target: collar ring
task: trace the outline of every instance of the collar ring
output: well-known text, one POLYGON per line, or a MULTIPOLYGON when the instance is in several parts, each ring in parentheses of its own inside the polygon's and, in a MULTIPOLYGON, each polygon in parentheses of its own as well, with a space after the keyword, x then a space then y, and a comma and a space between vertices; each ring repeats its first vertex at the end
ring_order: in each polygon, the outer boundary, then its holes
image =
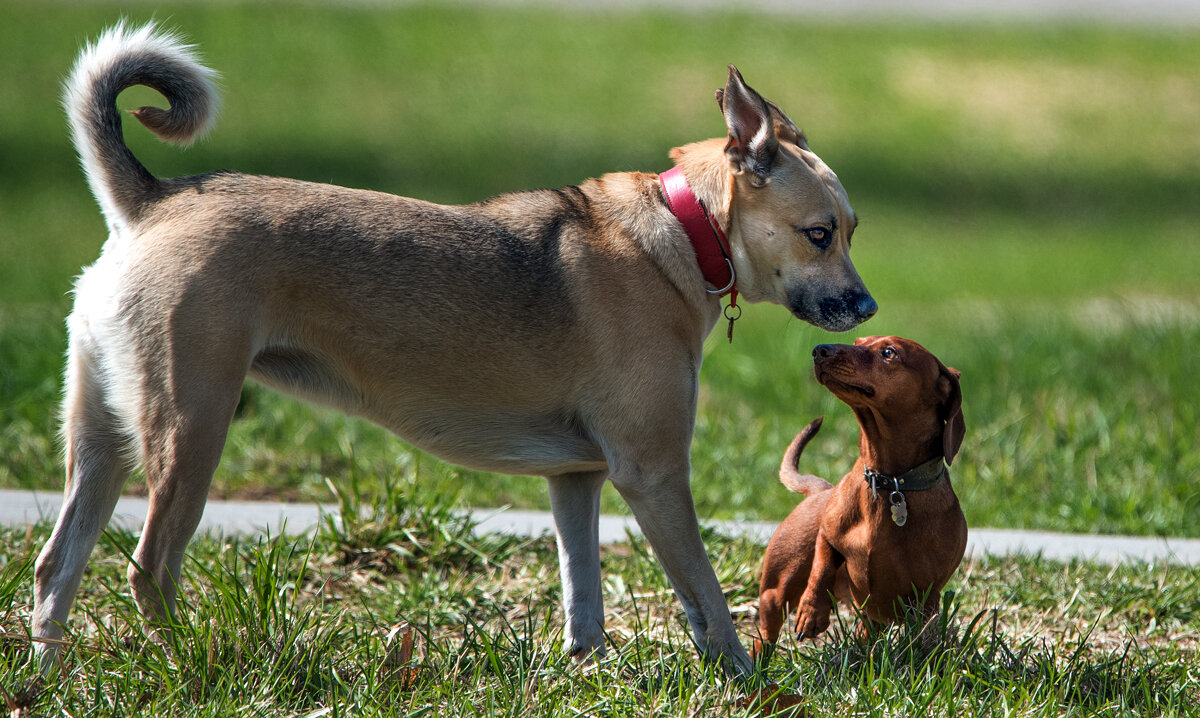
POLYGON ((723 257, 729 269, 730 278, 725 287, 718 289, 704 289, 708 294, 717 295, 723 295, 731 291, 736 281, 736 273, 731 261, 728 257, 723 257))

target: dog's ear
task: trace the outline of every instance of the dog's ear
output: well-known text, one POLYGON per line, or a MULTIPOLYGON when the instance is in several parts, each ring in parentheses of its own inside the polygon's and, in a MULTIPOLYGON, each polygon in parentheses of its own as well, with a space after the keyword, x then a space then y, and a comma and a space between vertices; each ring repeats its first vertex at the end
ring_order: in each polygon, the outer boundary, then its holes
POLYGON ((746 84, 735 66, 730 65, 726 88, 717 91, 717 100, 725 119, 729 133, 725 152, 735 174, 748 173, 752 184, 757 187, 765 186, 769 179, 770 170, 778 150, 774 119, 766 101, 755 91, 746 84))
MULTIPOLYGON (((775 134, 777 139, 790 142, 806 150, 810 150, 804 132, 774 103, 763 98, 771 116, 775 134)), ((724 89, 718 89, 715 94, 718 105, 724 113, 724 89)))
POLYGON ((960 386, 960 372, 952 368, 943 367, 938 383, 940 388, 944 388, 946 397, 941 406, 941 412, 944 423, 943 436, 943 450, 946 464, 950 465, 960 448, 965 434, 965 422, 961 406, 962 400, 960 386))
POLYGON ((764 98, 771 115, 775 134, 778 139, 792 143, 808 151, 809 149, 805 135, 776 104, 764 98))

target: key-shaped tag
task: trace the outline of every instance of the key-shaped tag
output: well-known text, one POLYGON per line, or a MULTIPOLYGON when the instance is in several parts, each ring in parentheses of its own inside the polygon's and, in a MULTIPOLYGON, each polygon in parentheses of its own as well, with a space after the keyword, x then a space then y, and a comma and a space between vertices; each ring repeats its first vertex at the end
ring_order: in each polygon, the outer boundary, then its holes
POLYGON ((905 525, 908 513, 906 501, 903 493, 899 491, 895 491, 890 494, 889 499, 891 506, 892 519, 897 526, 901 527, 905 525))

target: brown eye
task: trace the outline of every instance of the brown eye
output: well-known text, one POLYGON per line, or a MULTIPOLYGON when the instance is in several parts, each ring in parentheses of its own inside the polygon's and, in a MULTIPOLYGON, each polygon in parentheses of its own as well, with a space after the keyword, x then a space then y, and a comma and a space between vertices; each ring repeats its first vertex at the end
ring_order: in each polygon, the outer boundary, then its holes
POLYGON ((831 242, 833 234, 829 229, 822 227, 814 227, 800 230, 809 240, 814 245, 821 249, 828 247, 831 242))
POLYGON ((885 347, 881 353, 882 357, 886 360, 890 360, 894 359, 897 355, 896 351, 890 347, 885 347))

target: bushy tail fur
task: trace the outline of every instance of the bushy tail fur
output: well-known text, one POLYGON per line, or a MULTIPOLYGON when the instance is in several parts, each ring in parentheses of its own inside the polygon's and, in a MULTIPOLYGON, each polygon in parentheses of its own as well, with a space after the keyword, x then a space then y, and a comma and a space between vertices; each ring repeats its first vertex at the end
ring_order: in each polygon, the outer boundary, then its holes
POLYGON ((83 50, 66 83, 63 102, 69 119, 73 142, 78 152, 91 189, 113 231, 137 217, 142 207, 160 191, 161 184, 134 156, 124 142, 116 99, 119 93, 133 85, 145 85, 164 95, 170 108, 142 107, 130 113, 162 140, 182 144, 190 143, 207 131, 215 118, 218 102, 215 84, 216 73, 201 64, 192 47, 173 34, 159 31, 153 22, 132 30, 122 21, 83 50))
POLYGON ((815 475, 799 473, 797 469, 799 459, 807 443, 818 433, 823 421, 823 416, 814 420, 801 431, 790 444, 782 460, 780 470, 780 480, 786 487, 795 492, 808 496, 821 491, 831 489, 833 484, 815 475))

